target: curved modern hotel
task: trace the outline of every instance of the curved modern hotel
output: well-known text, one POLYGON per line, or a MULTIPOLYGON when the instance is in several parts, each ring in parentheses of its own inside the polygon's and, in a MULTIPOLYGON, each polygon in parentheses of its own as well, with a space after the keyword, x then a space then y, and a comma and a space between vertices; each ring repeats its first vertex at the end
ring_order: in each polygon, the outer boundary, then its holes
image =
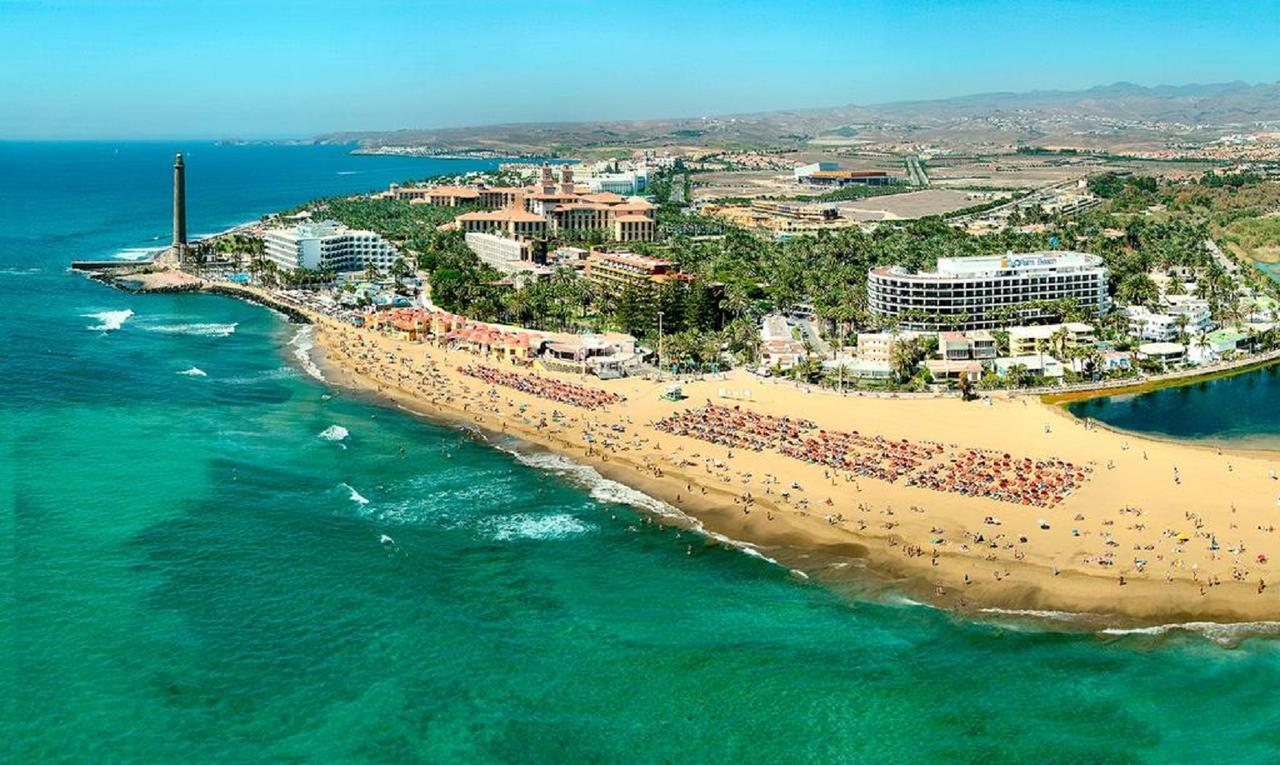
MULTIPOLYGON (((900 267, 873 268, 868 275, 868 301, 870 310, 877 315, 890 318, 900 317, 899 328, 922 331, 936 331, 948 329, 990 329, 1009 323, 1009 317, 995 315, 996 309, 1037 301, 1048 301, 1069 298, 1095 314, 1102 314, 1108 306, 1107 286, 1108 272, 1100 257, 1087 253, 1064 251, 1044 251, 1032 253, 938 259, 937 271, 912 273, 900 267)), ((1049 314, 1029 308, 1015 316, 1017 322, 1050 318, 1049 314)))

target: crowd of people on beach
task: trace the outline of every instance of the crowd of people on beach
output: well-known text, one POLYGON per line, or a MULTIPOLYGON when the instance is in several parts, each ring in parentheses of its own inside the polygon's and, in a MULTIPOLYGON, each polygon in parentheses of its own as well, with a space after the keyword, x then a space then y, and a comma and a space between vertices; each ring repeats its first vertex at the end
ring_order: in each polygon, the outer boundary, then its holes
MULTIPOLYGON (((1009 563, 1042 553, 1057 577, 1063 564, 1057 550, 1039 551, 1037 533, 1052 530, 1070 536, 1071 566, 1108 574, 1125 587, 1162 570, 1165 583, 1186 579, 1204 597, 1218 587, 1246 581, 1260 593, 1269 591, 1260 575, 1271 562, 1262 545, 1245 546, 1233 501, 1227 525, 1210 526, 1213 516, 1187 510, 1184 518, 1155 527, 1142 508, 1124 506, 1112 518, 1100 507, 1101 520, 1016 514, 1007 524, 989 510, 980 527, 957 531, 942 519, 912 528, 914 514, 927 512, 923 504, 874 506, 870 501, 851 504, 830 488, 825 498, 792 476, 755 475, 734 457, 738 451, 777 454, 822 467, 823 484, 848 483, 861 493, 860 480, 867 479, 1046 510, 1072 506, 1067 500, 1093 478, 1122 468, 1130 444, 1121 442, 1118 453, 1098 453, 1096 462, 1075 463, 1054 457, 1032 458, 1006 452, 926 440, 895 439, 873 433, 824 429, 803 417, 770 415, 746 405, 702 404, 647 423, 665 434, 687 437, 728 449, 729 454, 652 439, 618 408, 616 417, 571 409, 597 410, 626 400, 616 393, 544 375, 506 370, 450 357, 459 351, 431 350, 335 322, 327 343, 329 355, 372 383, 378 391, 399 389, 439 409, 460 412, 477 425, 535 434, 547 442, 583 447, 587 460, 629 462, 658 480, 675 473, 681 484, 674 502, 726 487, 744 516, 772 521, 789 509, 804 517, 817 508, 829 525, 846 525, 860 533, 888 535, 886 544, 909 557, 928 557, 935 567, 964 556, 973 567, 962 572, 966 586, 984 572, 1001 581, 1015 574, 1009 563), (705 485, 690 479, 705 472, 705 485)), ((1193 471, 1171 464, 1174 484, 1193 471)), ((1256 523, 1258 532, 1277 534, 1277 523, 1256 523)), ((1141 449, 1139 464, 1158 458, 1141 449)), ((1241 472, 1226 462, 1224 476, 1241 472)), ((1268 479, 1280 482, 1280 474, 1271 469, 1268 479)), ((1053 435, 1046 423, 1045 440, 1053 435)))
POLYGON ((676 435, 688 436, 719 445, 761 451, 769 450, 804 461, 847 471, 856 475, 894 482, 944 451, 944 445, 929 441, 892 440, 880 435, 867 435, 862 433, 821 430, 811 420, 765 415, 736 406, 730 407, 708 403, 702 407, 683 411, 655 423, 657 429, 676 435))
POLYGON ((458 367, 458 372, 494 385, 499 385, 553 401, 567 404, 590 410, 603 407, 623 401, 624 397, 609 391, 556 380, 552 378, 531 374, 509 372, 486 366, 473 364, 458 367))
POLYGON ((766 415, 735 407, 718 406, 708 402, 704 407, 684 411, 666 418, 656 423, 657 429, 677 435, 691 436, 718 445, 761 452, 767 449, 777 451, 786 443, 795 443, 817 427, 814 422, 808 420, 766 415))
POLYGON ((1056 459, 1034 460, 982 449, 956 450, 946 462, 931 462, 948 450, 942 443, 924 440, 894 439, 864 433, 819 430, 813 422, 803 419, 765 415, 741 408, 717 405, 708 401, 704 406, 678 412, 653 424, 657 429, 674 435, 691 437, 717 445, 760 452, 768 450, 808 462, 891 483, 904 478, 907 485, 1040 507, 1054 507, 1085 481, 1091 469, 1056 459))
POLYGON ((1003 501, 1045 508, 1055 507, 1085 481, 1092 470, 1089 466, 1080 466, 1058 459, 1035 460, 1015 457, 995 450, 970 448, 953 455, 948 461, 931 465, 910 477, 906 484, 965 495, 988 497, 1003 501))
POLYGON ((813 463, 817 463, 840 470, 849 471, 859 476, 873 478, 891 483, 914 470, 943 451, 942 444, 929 441, 892 440, 880 435, 868 436, 855 431, 847 432, 823 430, 797 444, 786 444, 780 451, 785 455, 813 463))

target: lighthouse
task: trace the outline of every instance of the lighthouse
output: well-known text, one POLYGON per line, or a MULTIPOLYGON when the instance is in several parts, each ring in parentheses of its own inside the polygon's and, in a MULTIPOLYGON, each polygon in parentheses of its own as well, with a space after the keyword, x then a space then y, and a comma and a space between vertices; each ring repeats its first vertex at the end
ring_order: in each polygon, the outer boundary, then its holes
POLYGON ((180 262, 185 260, 187 244, 185 201, 185 165, 182 153, 177 153, 173 168, 173 234, 172 247, 180 262))

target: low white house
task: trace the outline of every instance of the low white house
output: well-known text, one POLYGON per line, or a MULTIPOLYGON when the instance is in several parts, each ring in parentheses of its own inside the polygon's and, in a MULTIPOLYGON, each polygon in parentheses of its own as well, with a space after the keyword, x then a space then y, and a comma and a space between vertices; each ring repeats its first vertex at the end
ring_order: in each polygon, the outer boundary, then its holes
POLYGON ((1065 374, 1065 368, 1060 361, 1049 355, 1033 354, 1029 355, 999 358, 995 360, 996 375, 1003 376, 1008 375, 1013 367, 1020 365, 1032 374, 1043 377, 1061 379, 1065 374))
POLYGON ((1147 359, 1159 361, 1166 366, 1176 365, 1185 363, 1187 356, 1186 346, 1180 343, 1170 342, 1149 342, 1140 345, 1137 350, 1139 359, 1147 359))
POLYGON ((1168 342, 1175 341, 1184 327, 1186 332, 1193 335, 1210 328, 1212 324, 1208 302, 1183 296, 1171 296, 1169 305, 1162 312, 1154 312, 1143 306, 1130 306, 1124 309, 1129 321, 1129 331, 1132 336, 1144 340, 1156 342, 1168 342))
POLYGON ((788 370, 795 366, 806 353, 804 343, 797 339, 791 320, 780 314, 769 314, 763 318, 760 333, 763 366, 788 370))
POLYGON ((835 359, 824 361, 822 366, 832 374, 838 374, 840 369, 843 368, 843 374, 850 379, 877 380, 889 380, 894 375, 889 361, 841 356, 835 359))

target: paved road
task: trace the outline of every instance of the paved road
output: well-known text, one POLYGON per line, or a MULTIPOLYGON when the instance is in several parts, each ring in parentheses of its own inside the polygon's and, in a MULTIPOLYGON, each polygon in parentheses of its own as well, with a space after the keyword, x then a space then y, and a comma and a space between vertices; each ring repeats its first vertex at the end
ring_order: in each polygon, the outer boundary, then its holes
POLYGON ((912 184, 922 188, 926 188, 930 186, 930 181, 918 157, 914 156, 908 156, 905 161, 907 173, 912 184))
POLYGON ((1206 239, 1204 244, 1206 248, 1222 267, 1226 271, 1231 274, 1236 273, 1239 269, 1239 265, 1233 259, 1226 255, 1212 239, 1206 239))

